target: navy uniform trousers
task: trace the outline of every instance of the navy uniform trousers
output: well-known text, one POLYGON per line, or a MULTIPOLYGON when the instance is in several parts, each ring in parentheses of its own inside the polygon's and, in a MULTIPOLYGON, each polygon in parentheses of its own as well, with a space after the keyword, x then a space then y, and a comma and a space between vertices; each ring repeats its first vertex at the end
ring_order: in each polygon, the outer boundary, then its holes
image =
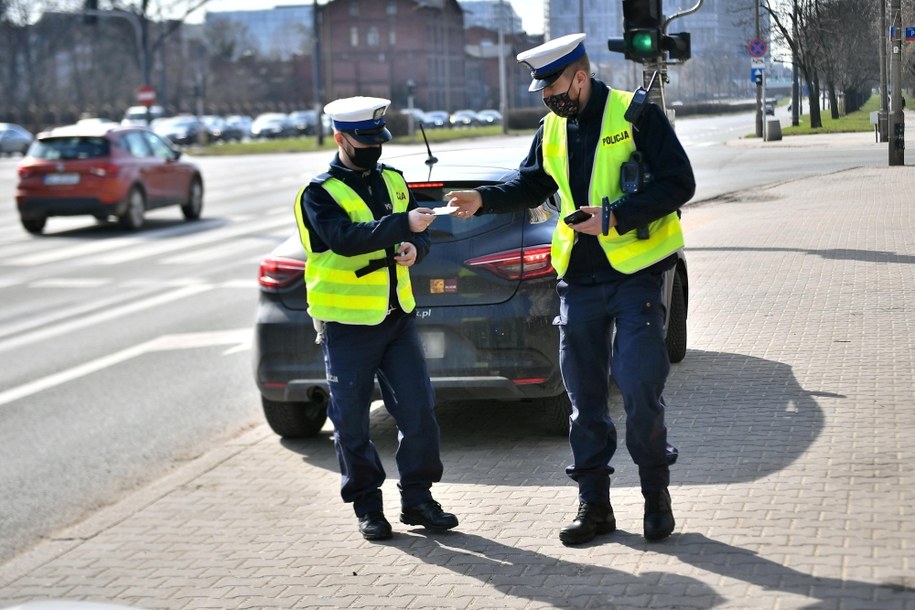
POLYGON ((341 472, 341 495, 345 503, 353 503, 357 517, 383 509, 381 487, 386 475, 375 447, 370 438, 370 410, 376 374, 387 409, 397 424, 399 445, 395 457, 400 479, 398 483, 403 506, 412 506, 431 500, 431 484, 441 480, 443 469, 440 459, 439 428, 434 412, 434 392, 430 382, 414 315, 395 310, 378 326, 352 325, 331 322, 326 324, 322 345, 330 394, 328 415, 334 426, 335 448, 341 472))
POLYGON ((667 488, 669 481, 665 411, 662 393, 670 367, 664 336, 665 310, 662 299, 662 273, 642 272, 611 282, 588 284, 572 284, 561 280, 556 287, 560 297, 560 366, 564 382, 572 404, 572 412, 569 438, 574 462, 565 471, 579 486, 579 497, 582 502, 605 504, 609 501, 610 475, 614 472, 609 464, 617 448, 617 432, 609 413, 609 371, 620 390, 626 415, 626 445, 633 460, 638 466, 642 491, 654 491, 667 488))

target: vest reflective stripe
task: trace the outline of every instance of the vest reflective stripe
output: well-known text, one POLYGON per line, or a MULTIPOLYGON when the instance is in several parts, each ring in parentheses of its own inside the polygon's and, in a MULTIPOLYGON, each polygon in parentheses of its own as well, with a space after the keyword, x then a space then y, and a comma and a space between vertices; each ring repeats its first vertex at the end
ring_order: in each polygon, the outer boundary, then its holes
MULTIPOLYGON (((389 268, 385 266, 359 278, 354 273, 374 260, 387 258, 384 250, 352 256, 343 256, 330 251, 314 252, 311 246, 311 237, 302 217, 301 205, 297 203, 295 212, 302 243, 308 255, 305 272, 309 316, 316 319, 359 325, 376 325, 385 319, 389 308, 389 268)), ((352 222, 370 222, 375 220, 371 210, 355 191, 336 178, 330 178, 321 185, 345 211, 352 222)), ((393 170, 383 170, 382 174, 395 213, 406 211, 409 200, 408 189, 401 175, 393 170)), ((397 295, 401 308, 409 314, 415 307, 408 267, 396 265, 397 295)), ((303 188, 295 201, 301 202, 303 188)))
MULTIPOLYGON (((600 207, 605 196, 613 202, 623 195, 620 185, 620 168, 635 150, 630 124, 623 118, 633 93, 611 90, 605 106, 601 127, 601 134, 592 169, 588 205, 600 207)), ((649 239, 641 240, 633 230, 621 236, 613 227, 607 236, 599 235, 598 240, 611 265, 620 272, 630 274, 650 266, 682 248, 684 243, 678 215, 674 212, 649 224, 649 239)), ((551 176, 558 186, 561 204, 560 219, 577 209, 569 186, 567 127, 567 120, 549 112, 544 121, 542 148, 545 172, 551 176)), ((577 233, 560 221, 554 231, 551 248, 551 261, 560 278, 567 272, 572 247, 577 233)))

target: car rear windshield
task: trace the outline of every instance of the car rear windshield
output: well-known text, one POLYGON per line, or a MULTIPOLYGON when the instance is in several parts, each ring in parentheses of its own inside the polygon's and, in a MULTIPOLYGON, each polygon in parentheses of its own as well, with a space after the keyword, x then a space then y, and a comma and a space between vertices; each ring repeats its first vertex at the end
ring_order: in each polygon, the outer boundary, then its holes
MULTIPOLYGON (((461 219, 448 215, 438 216, 429 228, 429 232, 434 242, 464 239, 512 223, 514 218, 514 214, 487 214, 473 217, 469 219, 461 219)), ((446 192, 473 188, 487 183, 475 181, 473 182, 447 182, 408 183, 413 194, 419 206, 431 208, 443 207, 448 204, 444 196, 446 192)))
POLYGON ((30 152, 33 157, 49 160, 74 160, 106 157, 110 155, 109 142, 105 137, 79 136, 47 138, 40 139, 30 152))

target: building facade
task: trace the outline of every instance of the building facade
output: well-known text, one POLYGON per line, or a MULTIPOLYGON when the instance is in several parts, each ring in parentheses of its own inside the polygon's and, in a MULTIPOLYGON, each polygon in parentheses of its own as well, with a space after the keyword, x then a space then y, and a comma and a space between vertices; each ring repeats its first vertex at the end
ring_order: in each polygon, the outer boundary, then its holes
POLYGON ((334 0, 321 7, 321 61, 325 100, 356 95, 378 96, 391 99, 395 106, 406 107, 408 98, 408 82, 415 83, 414 105, 425 110, 439 109, 450 110, 466 107, 463 11, 456 0, 334 0))

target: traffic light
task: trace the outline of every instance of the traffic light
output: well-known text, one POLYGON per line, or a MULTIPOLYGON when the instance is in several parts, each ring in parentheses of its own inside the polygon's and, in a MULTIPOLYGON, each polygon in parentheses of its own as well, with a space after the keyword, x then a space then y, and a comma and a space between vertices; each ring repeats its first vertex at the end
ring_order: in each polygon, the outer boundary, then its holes
POLYGON ((691 57, 691 35, 687 32, 682 32, 663 36, 662 46, 668 53, 669 59, 673 60, 686 61, 691 57))
POLYGON ((662 7, 662 0, 622 0, 624 37, 608 39, 608 49, 613 52, 624 53, 627 59, 641 63, 657 61, 664 61, 666 52, 670 60, 684 62, 691 57, 691 35, 687 32, 676 33, 668 35, 664 34, 664 23, 662 7))
POLYGON ((662 5, 662 0, 622 0, 624 36, 623 45, 626 58, 638 62, 652 61, 658 58, 662 53, 661 47, 663 22, 662 5))
POLYGON ((642 62, 646 60, 652 60, 660 55, 660 30, 639 28, 628 30, 624 33, 624 38, 625 54, 626 58, 635 61, 642 62))
POLYGON ((84 0, 84 4, 83 11, 84 9, 83 22, 87 25, 96 25, 98 19, 96 12, 98 9, 98 0, 84 0))

